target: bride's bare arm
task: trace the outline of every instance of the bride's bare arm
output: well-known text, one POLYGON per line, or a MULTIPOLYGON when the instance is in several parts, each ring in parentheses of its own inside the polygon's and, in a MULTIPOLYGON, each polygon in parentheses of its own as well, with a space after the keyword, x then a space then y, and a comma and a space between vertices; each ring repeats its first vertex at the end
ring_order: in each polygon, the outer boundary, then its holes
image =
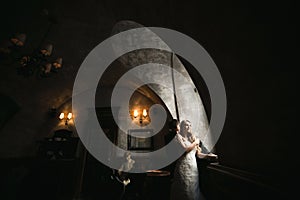
POLYGON ((200 158, 212 158, 217 159, 218 157, 216 154, 210 153, 207 154, 203 153, 202 152, 197 150, 197 157, 200 158))

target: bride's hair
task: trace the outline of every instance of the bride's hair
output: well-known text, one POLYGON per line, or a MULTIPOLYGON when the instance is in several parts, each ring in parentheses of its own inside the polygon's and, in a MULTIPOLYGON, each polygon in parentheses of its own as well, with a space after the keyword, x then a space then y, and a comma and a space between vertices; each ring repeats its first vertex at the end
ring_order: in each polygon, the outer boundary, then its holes
MULTIPOLYGON (((179 133, 183 136, 184 136, 183 133, 184 129, 185 131, 185 125, 188 123, 192 123, 188 120, 182 120, 180 124, 180 129, 179 133)), ((193 133, 188 132, 187 135, 187 136, 190 140, 190 137, 194 136, 191 134, 193 133)))
MULTIPOLYGON (((183 137, 183 133, 182 135, 184 128, 185 130, 185 125, 188 123, 192 123, 188 120, 182 120, 180 124, 180 133, 183 137)), ((188 132, 187 135, 187 137, 190 142, 194 142, 196 138, 194 134, 190 132, 188 132)))

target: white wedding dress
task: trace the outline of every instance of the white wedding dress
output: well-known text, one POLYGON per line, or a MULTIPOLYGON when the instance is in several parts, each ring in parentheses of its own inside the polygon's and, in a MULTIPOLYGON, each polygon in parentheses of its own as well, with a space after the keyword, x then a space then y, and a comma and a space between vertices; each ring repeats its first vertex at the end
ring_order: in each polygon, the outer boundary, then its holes
MULTIPOLYGON (((175 166, 173 179, 171 187, 170 199, 173 200, 202 200, 204 199, 201 195, 201 199, 200 196, 199 181, 197 164, 195 155, 196 153, 196 149, 194 149, 188 153, 184 153, 177 161, 175 166)), ((185 148, 191 145, 191 142, 190 142, 184 138, 179 134, 176 135, 176 140, 185 148)))

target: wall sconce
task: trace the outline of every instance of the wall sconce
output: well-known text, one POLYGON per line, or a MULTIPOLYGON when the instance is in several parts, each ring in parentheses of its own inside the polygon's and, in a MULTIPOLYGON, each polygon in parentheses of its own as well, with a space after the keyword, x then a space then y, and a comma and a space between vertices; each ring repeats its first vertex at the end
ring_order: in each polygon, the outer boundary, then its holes
POLYGON ((59 119, 61 120, 65 120, 65 125, 68 125, 68 121, 72 119, 73 118, 73 114, 72 113, 68 113, 66 116, 66 114, 62 112, 61 114, 60 112, 59 119))
POLYGON ((35 74, 39 77, 48 77, 54 73, 58 72, 58 71, 63 65, 62 58, 60 57, 53 59, 49 58, 52 54, 53 50, 53 45, 45 42, 45 38, 46 39, 51 29, 52 25, 57 23, 57 20, 52 16, 50 16, 48 10, 44 9, 41 14, 47 19, 48 23, 48 27, 41 40, 38 47, 34 49, 32 53, 26 54, 28 53, 21 53, 20 51, 22 47, 24 47, 27 36, 23 33, 18 33, 14 35, 10 38, 4 41, 0 45, 0 60, 4 60, 10 64, 15 64, 14 61, 18 65, 17 69, 19 74, 27 77, 35 74))
POLYGON ((137 110, 139 109, 134 109, 133 112, 132 116, 133 116, 132 120, 135 122, 138 122, 140 126, 145 125, 146 125, 151 122, 150 121, 150 120, 147 109, 137 110))

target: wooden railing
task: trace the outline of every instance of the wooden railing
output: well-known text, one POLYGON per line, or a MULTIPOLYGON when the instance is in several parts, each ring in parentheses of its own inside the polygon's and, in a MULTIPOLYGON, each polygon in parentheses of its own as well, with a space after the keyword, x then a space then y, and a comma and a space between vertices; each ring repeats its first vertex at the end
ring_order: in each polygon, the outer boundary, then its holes
POLYGON ((269 179, 263 176, 245 171, 229 167, 223 166, 218 163, 210 163, 203 161, 198 162, 199 166, 200 180, 200 188, 203 194, 206 196, 207 200, 239 199, 243 200, 252 199, 250 200, 257 199, 288 199, 289 193, 286 193, 284 189, 280 188, 280 184, 276 183, 273 179, 269 179))

